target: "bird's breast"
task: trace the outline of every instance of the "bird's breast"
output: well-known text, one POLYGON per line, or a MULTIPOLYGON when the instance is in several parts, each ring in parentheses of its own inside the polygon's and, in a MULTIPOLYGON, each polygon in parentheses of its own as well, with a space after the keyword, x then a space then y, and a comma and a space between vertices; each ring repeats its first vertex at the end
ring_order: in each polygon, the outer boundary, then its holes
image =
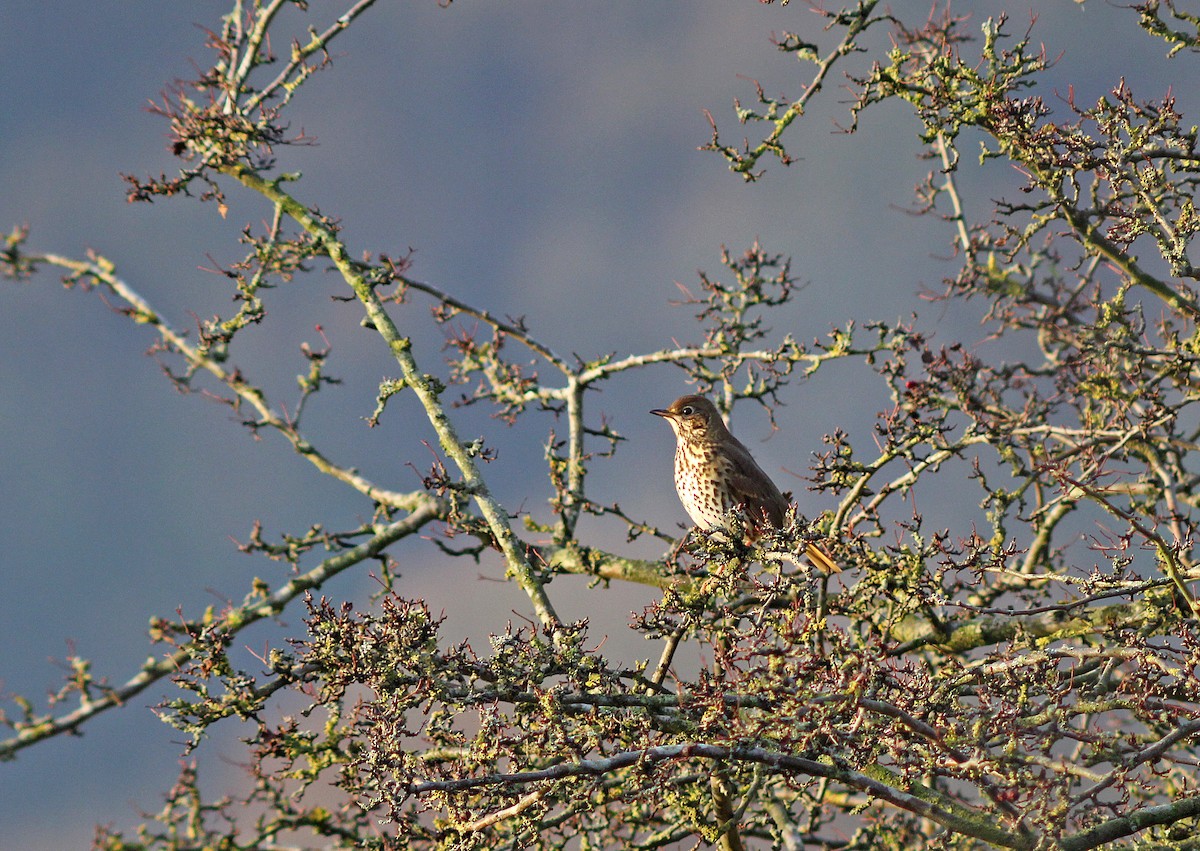
POLYGON ((704 444, 687 443, 681 442, 677 448, 675 459, 675 482, 678 495, 687 513, 695 525, 704 529, 711 529, 723 525, 726 514, 735 507, 728 484, 732 473, 727 462, 714 447, 704 444))

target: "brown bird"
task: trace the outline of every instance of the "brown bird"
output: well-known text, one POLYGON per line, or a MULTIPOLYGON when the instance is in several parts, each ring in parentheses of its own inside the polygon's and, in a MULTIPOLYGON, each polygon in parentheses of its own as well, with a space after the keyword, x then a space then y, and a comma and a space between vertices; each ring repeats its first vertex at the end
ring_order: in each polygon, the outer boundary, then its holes
MULTIPOLYGON (((730 433, 713 403, 703 396, 687 395, 677 399, 668 409, 654 409, 650 413, 666 418, 677 439, 674 469, 677 493, 687 513, 697 527, 707 530, 726 526, 729 512, 741 505, 758 535, 767 528, 781 529, 789 504, 769 477, 758 465, 744 445, 730 433)), ((821 548, 809 542, 805 555, 819 569, 827 573, 840 572, 839 568, 821 548)))

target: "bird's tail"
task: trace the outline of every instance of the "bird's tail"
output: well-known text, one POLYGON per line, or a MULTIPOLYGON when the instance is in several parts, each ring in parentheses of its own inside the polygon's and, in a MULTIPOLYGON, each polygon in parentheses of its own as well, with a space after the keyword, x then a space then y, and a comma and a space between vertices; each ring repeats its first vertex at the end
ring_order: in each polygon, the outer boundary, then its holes
POLYGON ((842 568, 836 564, 825 550, 816 544, 809 542, 806 548, 805 555, 815 568, 826 574, 832 574, 841 572, 842 568))

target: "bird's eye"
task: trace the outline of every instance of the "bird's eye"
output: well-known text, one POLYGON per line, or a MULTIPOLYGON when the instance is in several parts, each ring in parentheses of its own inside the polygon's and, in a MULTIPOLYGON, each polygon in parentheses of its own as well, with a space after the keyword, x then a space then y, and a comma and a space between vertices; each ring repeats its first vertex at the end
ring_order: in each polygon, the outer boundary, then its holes
POLYGON ((681 413, 685 416, 689 416, 695 414, 695 410, 691 405, 685 406, 681 409, 681 413))

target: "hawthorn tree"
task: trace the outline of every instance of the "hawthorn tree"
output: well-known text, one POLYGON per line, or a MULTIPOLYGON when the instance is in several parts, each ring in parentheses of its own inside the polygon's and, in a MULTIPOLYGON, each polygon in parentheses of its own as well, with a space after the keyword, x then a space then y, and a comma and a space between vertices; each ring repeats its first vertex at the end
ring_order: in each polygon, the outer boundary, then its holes
MULTIPOLYGON (((212 724, 241 724, 250 789, 210 800, 189 762, 159 813, 132 835, 100 829, 98 848, 414 847, 651 848, 716 843, 725 848, 1200 848, 1200 735, 1195 538, 1200 387, 1200 313, 1188 247, 1196 231, 1197 139, 1169 93, 1148 98, 1119 80, 1094 104, 1033 93, 1052 58, 1003 16, 973 23, 943 11, 913 22, 871 0, 825 9, 821 45, 786 32, 775 43, 809 70, 796 100, 770 98, 762 86, 736 116, 756 137, 733 145, 720 117, 706 146, 748 181, 762 179, 768 162, 790 163, 789 129, 872 32, 888 30, 893 46, 844 78, 853 93, 847 130, 869 120, 877 103, 903 102, 919 120, 930 167, 914 208, 948 230, 949 272, 933 301, 970 300, 987 306, 980 339, 1007 339, 1005 359, 986 360, 971 342, 934 344, 928 320, 847 325, 810 344, 770 335, 770 317, 793 298, 798 283, 787 260, 758 245, 725 255, 726 270, 697 284, 695 342, 624 357, 556 352, 526 325, 413 276, 406 257, 353 255, 335 214, 298 201, 287 166, 289 105, 326 61, 329 44, 375 5, 361 0, 322 20, 299 0, 237 1, 210 38, 213 64, 159 105, 181 164, 177 175, 127 178, 132 202, 185 194, 227 213, 247 194, 270 202, 272 220, 243 230, 244 259, 225 271, 238 309, 181 333, 106 259, 37 252, 21 228, 7 235, 2 268, 16 280, 58 272, 67 285, 97 291, 156 336, 155 351, 179 388, 219 395, 251 429, 289 441, 298 459, 360 494, 371 521, 344 531, 317 529, 271 541, 256 532, 244 549, 295 567, 288 582, 255 581, 240 603, 201 619, 156 617, 150 637, 165 649, 123 685, 106 685, 79 664, 47 710, 24 698, 11 702, 0 757, 72 731, 159 682, 178 687, 158 712, 199 747, 212 724), (673 363, 727 412, 740 403, 772 410, 782 388, 842 360, 886 388, 873 432, 829 434, 810 476, 835 507, 747 545, 735 511, 728 530, 692 535, 680 550, 672 534, 591 495, 588 472, 620 456, 618 427, 595 412, 590 391, 654 364, 673 363), (274 403, 247 365, 233 365, 238 334, 268 318, 271 287, 334 268, 343 299, 379 339, 380 381, 373 426, 399 395, 418 400, 438 449, 420 490, 401 493, 328 453, 303 430, 302 410, 274 403), (390 578, 389 546, 418 535, 460 558, 496 558, 529 599, 530 624, 494 624, 487 649, 444 639, 439 618, 394 582, 368 607, 324 594, 329 578, 368 562, 390 578), (550 523, 500 503, 488 482, 489 442, 460 436, 460 406, 484 406, 515 427, 541 431, 548 476, 550 523), (657 643, 651 658, 610 658, 582 623, 560 618, 550 579, 569 572, 597 579, 661 587, 661 600, 632 617, 630 628, 657 643), (244 628, 291 608, 306 611, 304 631, 248 671, 228 652, 244 628), (987 523, 956 529, 918 512, 909 497, 916 487, 974 487, 987 523), (638 560, 577 533, 587 515, 603 516, 661 544, 661 560, 638 560), (1011 163, 1021 176, 1012 197, 964 199, 959 175, 990 160, 1011 163), (389 308, 425 299, 448 341, 449 356, 421 349, 389 308), (309 36, 274 54, 269 35, 283 13, 313 15, 309 36), (822 576, 787 556, 818 540, 844 569, 822 576), (279 697, 307 706, 289 715, 279 697)), ((1199 18, 1160 0, 1130 7, 1131 32, 1162 40, 1182 64, 1200 48, 1199 18)), ((307 348, 301 400, 333 391, 327 352, 307 348)))

